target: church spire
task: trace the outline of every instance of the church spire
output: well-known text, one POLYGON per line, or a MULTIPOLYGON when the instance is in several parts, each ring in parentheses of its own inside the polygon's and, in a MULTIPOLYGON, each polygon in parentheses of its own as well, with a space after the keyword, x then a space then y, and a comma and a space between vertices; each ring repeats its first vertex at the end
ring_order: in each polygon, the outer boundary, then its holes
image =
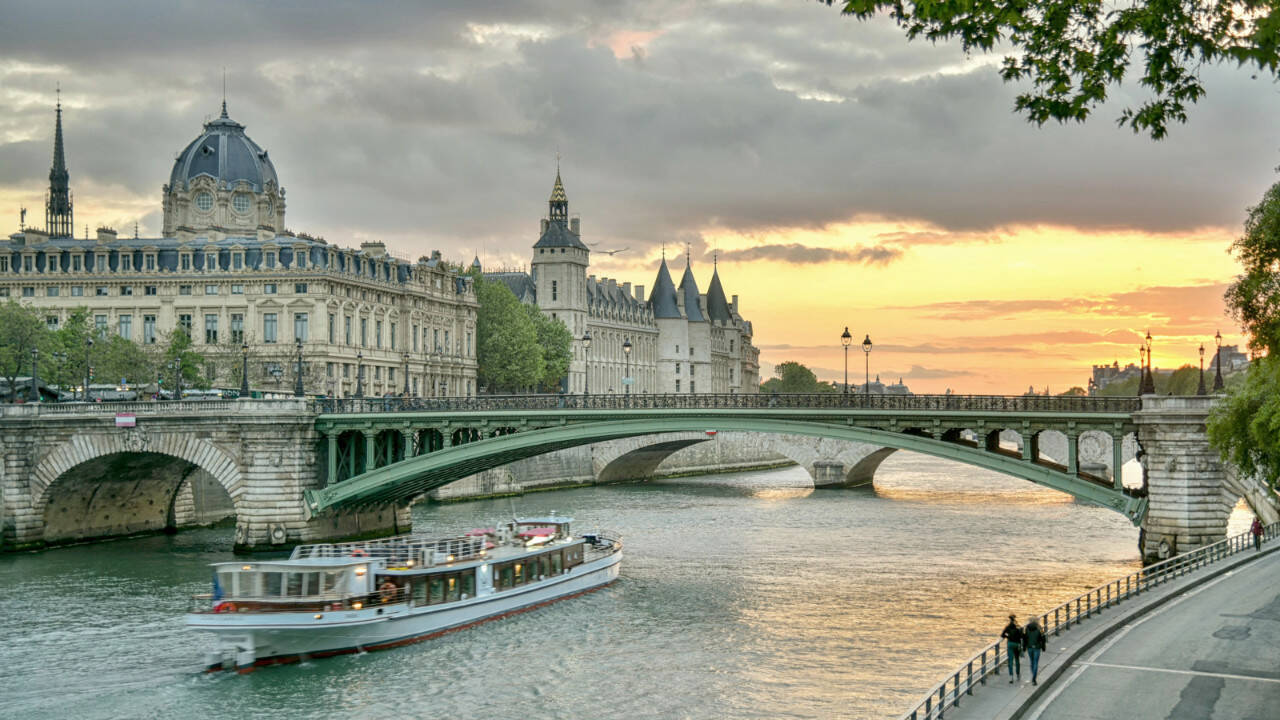
POLYGON ((567 197, 561 179, 558 159, 556 177, 549 203, 549 219, 552 221, 558 221, 562 223, 567 223, 568 217, 568 206, 567 197))
POLYGON ((71 194, 69 188, 69 174, 66 167, 62 127, 62 115, 59 86, 56 113, 55 135, 53 163, 49 174, 50 186, 46 203, 46 230, 51 237, 70 237, 73 232, 73 220, 71 194))

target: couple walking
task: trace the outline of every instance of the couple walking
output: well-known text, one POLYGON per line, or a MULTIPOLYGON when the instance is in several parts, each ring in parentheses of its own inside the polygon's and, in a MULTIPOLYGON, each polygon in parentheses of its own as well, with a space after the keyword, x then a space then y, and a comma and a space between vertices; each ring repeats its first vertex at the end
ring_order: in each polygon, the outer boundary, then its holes
POLYGON ((1014 683, 1016 679, 1020 680, 1020 656, 1023 649, 1028 652, 1033 685, 1037 685, 1038 668, 1040 655, 1046 648, 1046 638, 1037 618, 1033 617, 1025 627, 1019 627, 1015 615, 1010 614, 1008 623, 1003 630, 1000 637, 1007 641, 1008 670, 1010 677, 1010 683, 1014 683))

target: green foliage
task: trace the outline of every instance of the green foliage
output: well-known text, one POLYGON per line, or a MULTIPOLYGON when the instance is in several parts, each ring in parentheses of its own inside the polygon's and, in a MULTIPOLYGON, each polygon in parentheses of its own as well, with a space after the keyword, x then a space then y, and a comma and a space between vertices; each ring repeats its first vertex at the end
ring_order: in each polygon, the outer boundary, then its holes
POLYGON ((26 377, 31 375, 32 363, 32 349, 37 349, 42 355, 52 349, 51 334, 37 310, 10 299, 0 306, 0 374, 12 388, 16 377, 26 377))
MULTIPOLYGON (((1199 366, 1185 365, 1171 373, 1156 372, 1154 377, 1155 395, 1196 395, 1199 387, 1199 366)), ((1097 394, 1103 396, 1137 396, 1139 380, 1137 375, 1120 381, 1111 382, 1105 387, 1099 390, 1097 394)), ((1213 376, 1206 372, 1205 380, 1207 387, 1212 388, 1213 376)))
POLYGON ((1280 357, 1272 355, 1254 361, 1242 384, 1230 390, 1211 415, 1207 428, 1211 444, 1220 451, 1224 460, 1233 463, 1243 474, 1260 476, 1274 489, 1280 479, 1280 357))
POLYGON ((181 371, 183 388, 193 388, 208 389, 215 378, 208 377, 206 360, 203 355, 192 350, 193 342, 187 333, 179 328, 167 334, 162 340, 163 350, 159 357, 148 369, 153 376, 157 374, 164 378, 163 386, 171 391, 175 389, 175 384, 179 367, 181 371))
POLYGON ((1083 396, 1087 395, 1087 391, 1078 386, 1074 386, 1067 390, 1057 395, 1062 396, 1083 396))
POLYGON ((1123 110, 1117 123, 1160 140, 1167 134, 1169 123, 1186 121, 1187 108, 1206 94, 1199 75, 1203 65, 1225 61, 1275 74, 1280 64, 1280 7, 1272 0, 1239 0, 1232 2, 1141 0, 1118 4, 1084 0, 1027 0, 1018 4, 988 0, 849 0, 842 2, 843 13, 864 20, 886 11, 911 39, 958 40, 966 52, 990 52, 999 44, 1011 48, 999 71, 1005 81, 1030 80, 1034 89, 1017 95, 1014 108, 1036 124, 1086 120, 1093 109, 1106 100, 1109 88, 1124 81, 1135 49, 1142 50, 1140 85, 1150 93, 1149 100, 1123 110))
POLYGON ((111 333, 96 341, 92 351, 96 383, 106 383, 115 384, 124 381, 131 387, 151 385, 155 380, 155 371, 154 358, 146 352, 141 345, 121 337, 115 333, 111 333))
POLYGON ((567 376, 571 359, 573 336, 564 324, 548 317, 537 308, 531 305, 523 305, 524 309, 534 327, 537 345, 541 348, 543 367, 540 379, 535 385, 539 391, 554 392, 559 388, 561 379, 567 376))
POLYGON ((1242 236, 1233 243, 1232 251, 1244 270, 1226 292, 1225 297, 1230 315, 1239 322, 1249 337, 1249 347, 1273 356, 1280 353, 1280 182, 1269 188, 1258 205, 1249 209, 1242 236))
POLYGON ((761 386, 761 392, 770 393, 831 393, 838 391, 833 384, 819 382, 814 373, 802 364, 794 361, 786 361, 775 366, 774 373, 776 377, 765 381, 761 386))
POLYGON ((538 386, 544 377, 545 367, 542 350, 539 346, 537 330, 529 314, 510 290, 503 283, 476 278, 475 286, 479 307, 477 311, 477 374, 479 383, 486 386, 490 392, 523 390, 538 386))

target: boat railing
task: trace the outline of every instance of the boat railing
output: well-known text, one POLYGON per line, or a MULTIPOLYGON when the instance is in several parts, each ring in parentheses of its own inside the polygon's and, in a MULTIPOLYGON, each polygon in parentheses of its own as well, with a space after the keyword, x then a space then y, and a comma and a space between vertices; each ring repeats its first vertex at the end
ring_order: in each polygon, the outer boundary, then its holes
POLYGON ((587 541, 585 545, 587 557, 591 559, 596 559, 617 553, 622 549, 622 535, 618 531, 607 529, 598 529, 596 530, 582 533, 581 537, 587 541))
MULTIPOLYGON (((1251 547, 1254 543, 1250 532, 1246 532, 1148 566, 1090 590, 1038 616, 1040 627, 1046 635, 1058 636, 1089 618, 1176 578, 1230 557, 1251 547)), ((946 710, 957 707, 992 675, 1000 675, 1002 665, 1008 661, 1007 644, 997 639, 950 673, 902 716, 900 720, 941 720, 946 710)), ((1263 539, 1280 537, 1280 522, 1265 526, 1263 539)))
POLYGON ((431 565, 478 557, 483 554, 488 539, 484 536, 436 539, 400 536, 386 539, 343 543, 326 543, 297 546, 291 555, 291 560, 306 559, 365 558, 386 560, 389 566, 431 565))
POLYGON ((357 610, 364 608, 405 603, 409 598, 408 586, 393 591, 388 590, 356 595, 340 595, 332 594, 294 598, 268 598, 255 597, 214 599, 212 593, 196 594, 189 597, 187 612, 191 614, 268 613, 296 613, 305 612, 318 613, 357 610))

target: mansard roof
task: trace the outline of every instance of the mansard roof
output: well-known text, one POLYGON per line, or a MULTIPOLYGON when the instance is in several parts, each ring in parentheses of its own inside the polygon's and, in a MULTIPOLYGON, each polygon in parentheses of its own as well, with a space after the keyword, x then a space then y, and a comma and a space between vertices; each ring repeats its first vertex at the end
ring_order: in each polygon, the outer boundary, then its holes
POLYGON ((588 247, 581 241, 578 234, 569 229, 563 220, 548 220, 546 228, 533 247, 536 249, 569 247, 589 251, 588 247))
POLYGON ((720 280, 717 267, 713 274, 707 293, 707 313, 712 321, 728 324, 732 323, 733 317, 720 280))
POLYGON ((521 272, 494 272, 482 274, 486 280, 501 282, 515 295, 517 299, 524 303, 536 304, 536 285, 529 273, 521 272))
POLYGON ((691 263, 687 260, 685 270, 678 290, 683 294, 685 315, 690 322, 705 322, 706 320, 699 303, 700 297, 696 282, 691 270, 691 263))
POLYGON ((664 257, 662 261, 648 301, 655 318, 665 319, 682 317, 677 301, 676 290, 670 274, 664 257))

